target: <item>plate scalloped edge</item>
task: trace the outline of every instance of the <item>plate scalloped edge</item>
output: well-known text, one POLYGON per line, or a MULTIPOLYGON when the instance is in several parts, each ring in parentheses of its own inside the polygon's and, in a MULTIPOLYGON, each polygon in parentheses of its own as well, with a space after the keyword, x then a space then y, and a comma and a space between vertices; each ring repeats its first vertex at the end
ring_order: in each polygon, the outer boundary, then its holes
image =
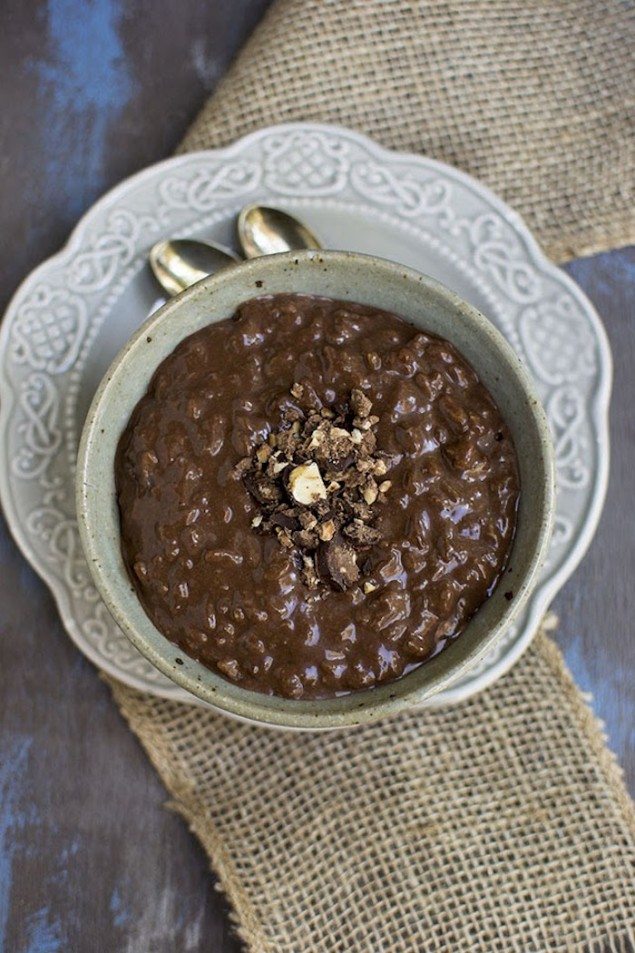
POLYGON ((431 243, 431 229, 442 236, 457 261, 469 254, 471 271, 516 313, 500 326, 525 360, 532 353, 531 371, 539 374, 558 452, 560 497, 574 492, 583 472, 587 489, 583 514, 561 542, 561 552, 541 578, 519 630, 511 634, 504 649, 431 703, 455 703, 488 686, 510 668, 528 645, 548 605, 583 557, 597 527, 606 492, 609 466, 608 419, 612 364, 606 332, 590 302, 566 274, 547 260, 521 218, 488 189, 460 171, 425 157, 390 151, 350 129, 311 123, 291 123, 256 131, 224 149, 186 154, 148 167, 112 189, 83 215, 63 249, 32 272, 16 291, 0 328, 0 498, 9 526, 23 554, 52 590, 65 627, 79 648, 98 666, 134 687, 181 700, 195 701, 157 673, 147 673, 148 665, 127 643, 126 668, 109 651, 108 629, 112 622, 90 582, 79 544, 73 513, 55 509, 64 478, 49 473, 51 462, 67 455, 67 477, 73 477, 75 447, 64 447, 59 404, 53 414, 51 391, 54 381, 64 381, 72 397, 64 411, 74 408, 82 374, 77 359, 85 346, 92 313, 106 314, 122 289, 141 270, 147 251, 146 234, 174 234, 178 229, 196 231, 246 197, 265 197, 276 204, 360 200, 378 216, 389 214, 431 243), (24 516, 14 495, 14 481, 36 481, 43 506, 24 516), (159 202, 154 214, 133 218, 125 201, 145 190, 159 202), (77 621, 72 599, 80 589, 86 602, 95 604, 91 633, 77 621), (539 290, 546 281, 562 291, 558 298, 545 303, 539 290), (474 202, 481 212, 471 218, 457 212, 460 201, 474 202), (572 441, 574 418, 589 428, 585 440, 572 441), (14 389, 9 370, 26 370, 19 388, 14 389), (48 276, 66 275, 61 298, 59 291, 48 276), (567 342, 566 332, 574 326, 584 340, 567 342), (39 512, 38 535, 28 529, 33 512, 39 512), (18 457, 8 444, 21 433, 18 457), (592 386, 580 397, 581 380, 591 380, 592 386), (592 468, 582 466, 585 450, 591 456, 592 468), (47 544, 46 558, 35 542, 47 544), (549 359, 549 354, 550 336, 557 337, 549 359))

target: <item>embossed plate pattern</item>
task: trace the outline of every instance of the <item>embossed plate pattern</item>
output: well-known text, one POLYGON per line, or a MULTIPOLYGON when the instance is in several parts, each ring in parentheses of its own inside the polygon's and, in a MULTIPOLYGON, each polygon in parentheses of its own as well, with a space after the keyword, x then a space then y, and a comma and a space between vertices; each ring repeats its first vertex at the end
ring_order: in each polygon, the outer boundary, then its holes
POLYGON ((386 151, 368 139, 345 129, 311 124, 290 124, 262 130, 223 150, 189 154, 152 166, 105 195, 80 221, 65 248, 30 275, 11 301, 0 331, 0 493, 6 517, 23 553, 53 591, 65 626, 79 648, 97 665, 135 688, 194 702, 141 657, 114 624, 92 583, 80 545, 74 509, 74 465, 81 427, 97 384, 115 354, 156 303, 157 291, 146 265, 148 249, 157 239, 176 235, 210 237, 230 244, 235 215, 246 202, 266 201, 301 215, 328 247, 372 253, 408 264, 437 278, 481 309, 500 329, 530 368, 547 411, 556 445, 558 492, 556 524, 548 561, 524 616, 485 662, 432 702, 442 704, 464 699, 492 682, 520 656, 553 596, 575 568, 593 535, 604 499, 608 473, 607 415, 611 376, 610 352, 602 325, 588 300, 566 275, 546 260, 519 217, 479 183, 454 169, 425 158, 386 151))

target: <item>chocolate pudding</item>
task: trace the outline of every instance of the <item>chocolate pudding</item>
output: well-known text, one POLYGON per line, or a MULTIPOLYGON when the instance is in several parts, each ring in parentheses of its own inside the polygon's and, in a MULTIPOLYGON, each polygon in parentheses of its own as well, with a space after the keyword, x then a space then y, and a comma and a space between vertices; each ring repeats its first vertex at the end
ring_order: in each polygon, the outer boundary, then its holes
POLYGON ((246 689, 298 699, 331 697, 394 680, 421 664, 457 636, 495 587, 505 567, 515 528, 520 483, 513 443, 498 408, 472 368, 449 342, 423 332, 395 315, 368 306, 303 295, 259 296, 241 306, 235 315, 189 336, 162 362, 121 436, 115 460, 123 558, 142 604, 156 627, 190 656, 246 689))

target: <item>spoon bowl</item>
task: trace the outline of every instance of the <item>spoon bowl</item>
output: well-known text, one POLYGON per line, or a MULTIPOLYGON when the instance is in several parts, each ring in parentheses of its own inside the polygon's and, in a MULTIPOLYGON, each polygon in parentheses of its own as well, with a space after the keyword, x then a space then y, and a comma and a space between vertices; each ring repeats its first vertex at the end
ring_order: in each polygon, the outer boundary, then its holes
POLYGON ((231 250, 220 245, 188 239, 174 239, 157 242, 152 248, 149 255, 150 266, 158 282, 170 296, 174 296, 204 278, 225 268, 239 263, 241 259, 231 250))
POLYGON ((281 210, 263 205, 253 204, 243 208, 238 217, 237 224, 238 239, 246 259, 303 249, 321 250, 323 246, 316 235, 305 225, 293 216, 281 210))

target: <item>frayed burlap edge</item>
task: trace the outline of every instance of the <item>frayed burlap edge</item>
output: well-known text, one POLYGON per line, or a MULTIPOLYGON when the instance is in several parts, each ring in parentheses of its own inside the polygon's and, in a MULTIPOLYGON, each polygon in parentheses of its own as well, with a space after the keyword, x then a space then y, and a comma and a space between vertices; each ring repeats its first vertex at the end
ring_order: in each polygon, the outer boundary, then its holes
MULTIPOLYGON (((180 815, 205 849, 217 881, 216 888, 225 895, 230 905, 230 919, 236 933, 252 953, 275 953, 246 891, 229 851, 197 791, 195 783, 188 783, 174 768, 174 759, 166 734, 158 730, 154 713, 156 706, 171 706, 178 717, 178 710, 191 707, 176 702, 153 699, 102 673, 103 680, 109 685, 118 708, 139 740, 172 798, 165 805, 180 815)), ((635 806, 625 786, 623 772, 615 755, 608 746, 604 723, 591 711, 591 695, 583 695, 577 687, 566 665, 560 650, 547 634, 557 626, 556 616, 549 612, 532 644, 532 650, 541 655, 558 681, 561 692, 560 703, 570 711, 572 724, 576 726, 580 742, 596 760, 596 764, 618 809, 626 831, 635 839, 635 806)), ((602 939, 601 953, 633 953, 628 948, 627 941, 635 945, 635 933, 629 936, 622 933, 616 937, 606 936, 602 939)), ((593 953, 594 945, 571 946, 572 953, 593 953)), ((497 691, 494 685, 487 692, 497 691)), ((523 666, 522 658, 517 664, 523 666)))

